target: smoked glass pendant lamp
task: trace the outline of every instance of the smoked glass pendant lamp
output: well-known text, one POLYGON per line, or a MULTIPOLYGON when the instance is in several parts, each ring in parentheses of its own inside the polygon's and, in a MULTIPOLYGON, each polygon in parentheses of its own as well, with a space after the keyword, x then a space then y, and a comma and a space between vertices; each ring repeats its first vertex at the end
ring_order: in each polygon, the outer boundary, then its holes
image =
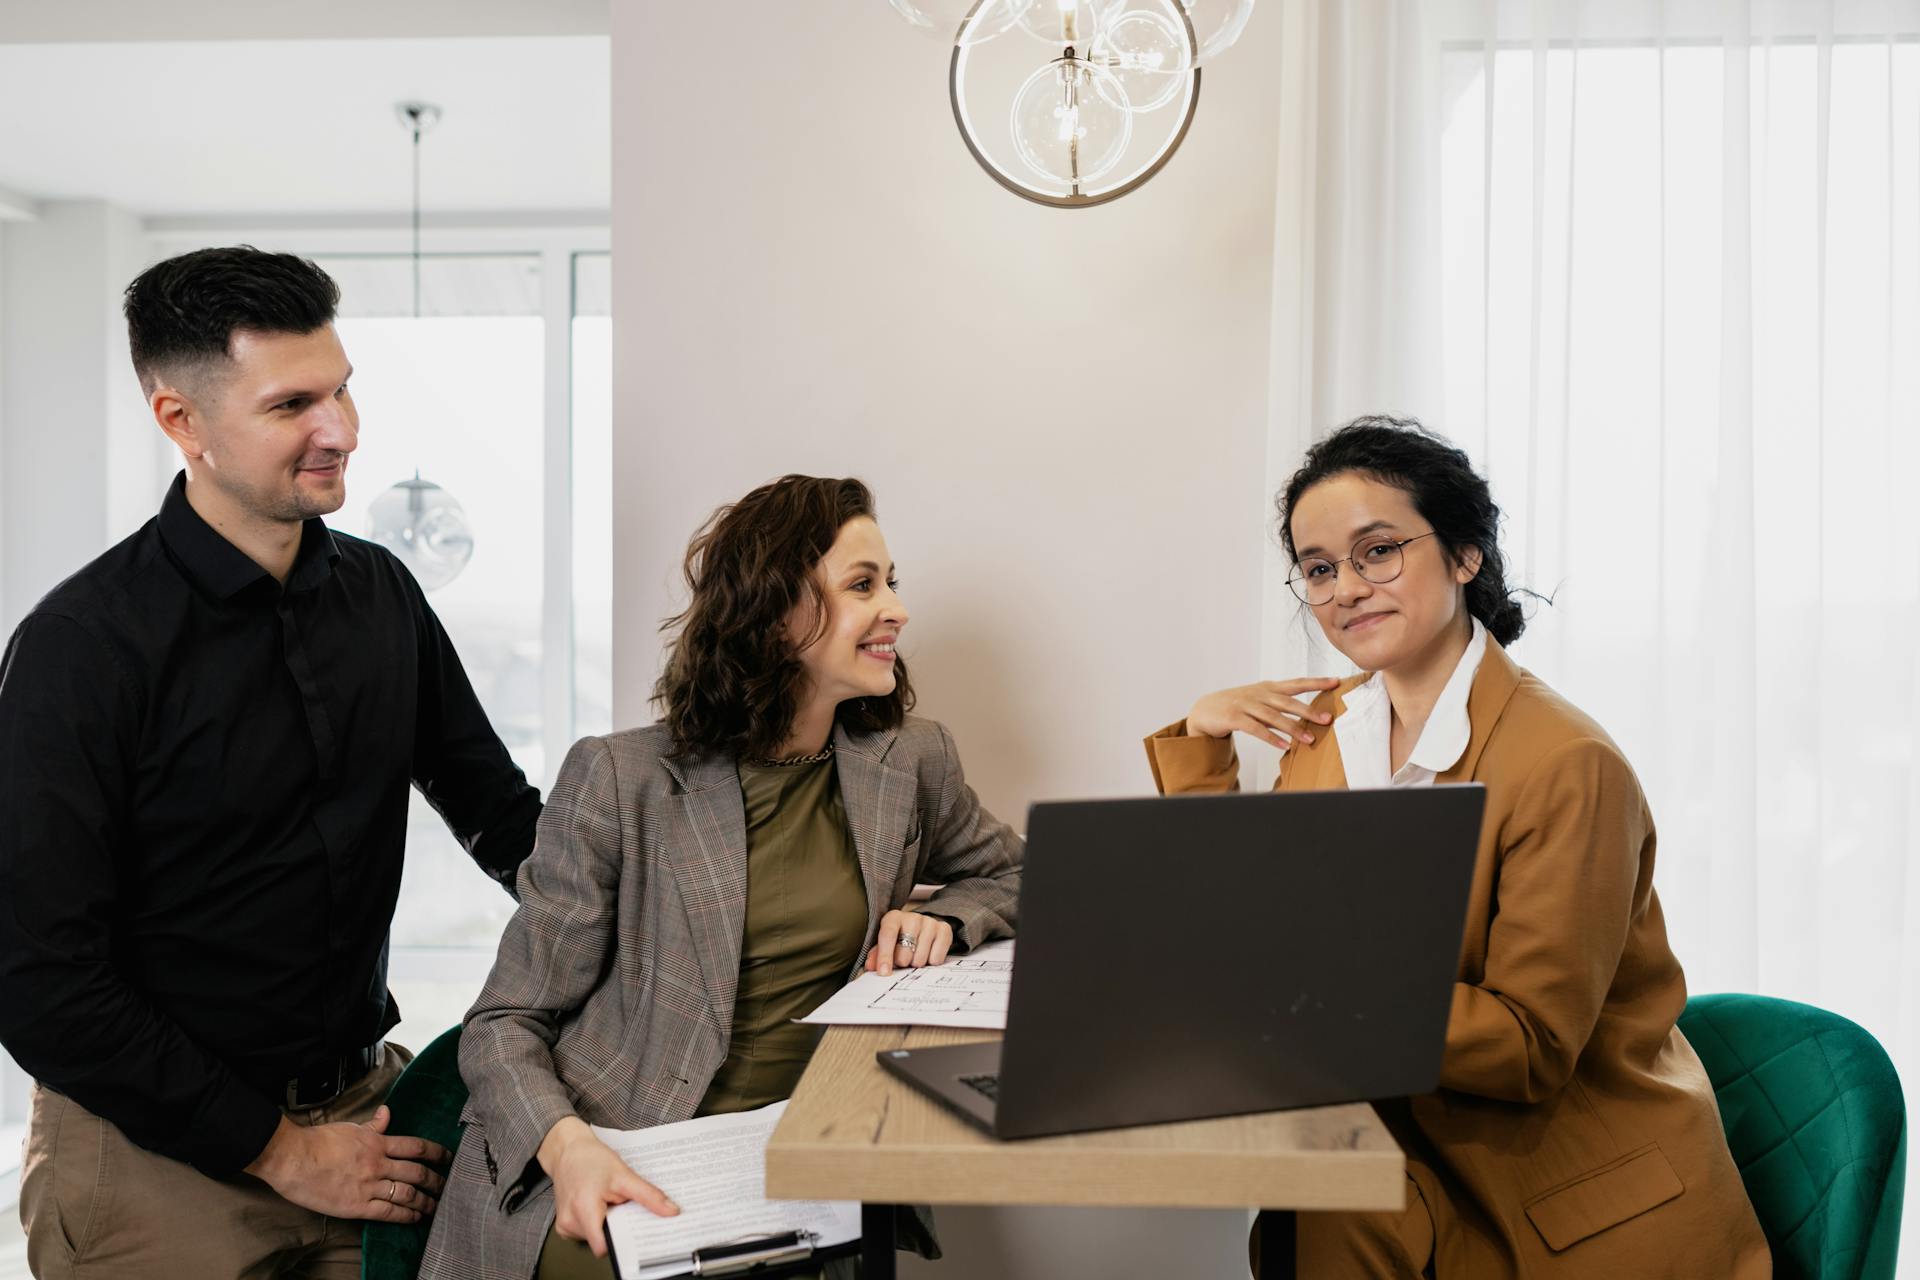
MULTIPOLYGON (((460 503, 442 487, 422 478, 417 469, 413 477, 392 485, 368 506, 368 539, 388 548, 401 560, 426 592, 444 586, 458 576, 472 557, 474 545, 470 524, 460 503)), ((420 102, 402 102, 395 107, 401 121, 411 134, 413 153, 412 232, 413 314, 416 321, 421 315, 420 266, 420 138, 440 118, 440 107, 420 102)))

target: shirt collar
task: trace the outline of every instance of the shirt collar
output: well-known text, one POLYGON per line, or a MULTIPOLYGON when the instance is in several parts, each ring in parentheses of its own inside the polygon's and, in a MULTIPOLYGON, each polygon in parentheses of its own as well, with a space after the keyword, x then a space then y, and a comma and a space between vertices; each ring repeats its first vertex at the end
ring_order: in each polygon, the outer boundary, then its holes
MULTIPOLYGON (((185 472, 177 474, 162 503, 158 525, 164 544, 189 578, 205 591, 220 600, 228 600, 261 581, 273 582, 270 574, 206 522, 191 505, 185 493, 185 472)), ((285 588, 291 592, 311 590, 327 578, 340 554, 333 536, 319 517, 304 521, 301 544, 285 588)))
MULTIPOLYGON (((1463 757, 1471 738, 1471 723, 1467 707, 1474 677, 1487 649, 1488 635, 1482 623, 1475 617, 1469 643, 1431 711, 1407 763, 1438 775, 1453 767, 1463 757)), ((1383 677, 1377 672, 1343 696, 1348 711, 1359 711, 1363 716, 1375 712, 1375 701, 1384 704, 1388 697, 1383 677)))
POLYGON ((1459 762, 1472 738, 1468 704, 1474 677, 1486 650, 1488 634, 1480 621, 1474 618, 1469 644, 1437 701, 1409 758, 1409 762, 1437 774, 1445 772, 1459 762))

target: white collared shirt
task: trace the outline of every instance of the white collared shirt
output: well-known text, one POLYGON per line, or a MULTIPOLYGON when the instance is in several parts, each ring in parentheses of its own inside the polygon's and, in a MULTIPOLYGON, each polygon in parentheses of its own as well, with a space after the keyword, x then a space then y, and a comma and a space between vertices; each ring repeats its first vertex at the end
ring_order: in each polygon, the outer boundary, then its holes
POLYGON ((1333 725, 1350 789, 1431 786, 1438 775, 1457 764, 1469 744, 1471 729, 1467 704, 1473 681, 1487 646, 1487 631, 1476 617, 1469 644, 1435 704, 1408 759, 1397 772, 1391 769, 1392 706, 1383 676, 1377 672, 1344 696, 1345 710, 1333 725))

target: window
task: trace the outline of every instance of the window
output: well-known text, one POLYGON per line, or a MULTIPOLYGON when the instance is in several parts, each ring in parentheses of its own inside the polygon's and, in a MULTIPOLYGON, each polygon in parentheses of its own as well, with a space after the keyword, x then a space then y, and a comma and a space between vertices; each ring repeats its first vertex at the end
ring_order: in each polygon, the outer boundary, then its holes
MULTIPOLYGON (((328 520, 333 528, 365 537, 368 506, 391 485, 418 474, 454 495, 465 511, 475 544, 472 558, 457 578, 427 596, 453 641, 488 719, 534 785, 545 788, 551 770, 542 733, 543 551, 543 393, 545 353, 538 256, 435 259, 422 291, 435 302, 421 318, 413 318, 407 289, 408 263, 394 259, 317 260, 342 282, 341 340, 355 368, 353 390, 361 415, 360 445, 349 466, 348 502, 328 520)), ((394 946, 492 946, 512 909, 512 900, 485 880, 417 791, 410 810, 405 875, 392 931, 394 946)))
MULTIPOLYGON (((1920 347, 1920 40, 1835 40, 1824 103, 1819 50, 1811 39, 1781 39, 1744 51, 1745 98, 1727 118, 1727 56, 1720 43, 1610 46, 1529 50, 1456 49, 1443 62, 1446 102, 1441 149, 1445 418, 1496 477, 1524 581, 1547 590, 1568 581, 1583 617, 1576 633, 1555 610, 1539 615, 1539 645, 1608 684, 1634 680, 1632 649, 1660 619, 1683 618, 1701 564, 1682 549, 1706 544, 1706 504, 1663 486, 1663 477, 1693 476, 1713 487, 1722 465, 1721 423, 1750 437, 1754 508, 1786 513, 1827 498, 1826 531, 1765 520, 1753 527, 1767 579, 1868 586, 1863 560, 1822 551, 1846 545, 1839 462, 1845 457, 1913 460, 1894 427, 1920 400, 1920 375, 1906 353, 1920 347), (1722 325, 1732 290, 1751 298, 1751 354, 1722 344, 1747 342, 1745 313, 1722 325), (1729 237, 1745 236, 1746 264, 1728 256, 1729 237), (1730 140, 1746 139, 1748 155, 1728 155, 1730 140), (1727 279, 1728 264, 1746 265, 1746 280, 1727 279)), ((1864 648, 1845 641, 1833 656, 1866 669, 1896 656, 1882 646, 1903 631, 1888 625, 1864 648)), ((1789 633, 1805 621, 1792 593, 1762 591, 1763 605, 1789 633)), ((1896 575, 1881 587, 1908 611, 1916 599, 1913 575, 1896 575)))
POLYGON ((609 477, 612 457, 612 378, 611 259, 606 253, 584 253, 573 256, 572 381, 571 408, 572 430, 574 618, 574 734, 599 735, 612 731, 613 672, 612 668, 613 548, 612 493, 609 477))
MULTIPOLYGON (((1507 516, 1514 580, 1557 597, 1528 627, 1521 659, 1603 721, 1636 765, 1660 824, 1660 879, 1670 930, 1696 989, 1753 988, 1832 1007, 1911 1045, 1910 978, 1888 962, 1912 929, 1898 884, 1914 848, 1909 796, 1920 761, 1911 634, 1920 621, 1920 572, 1913 557, 1868 550, 1894 544, 1920 439, 1920 36, 1909 12, 1875 11, 1903 30, 1718 34, 1450 47, 1442 57, 1439 151, 1445 422, 1491 476, 1507 516), (1785 725, 1761 704, 1770 689, 1793 709, 1785 725)), ((1588 6, 1583 11, 1616 18, 1630 6, 1588 6)))

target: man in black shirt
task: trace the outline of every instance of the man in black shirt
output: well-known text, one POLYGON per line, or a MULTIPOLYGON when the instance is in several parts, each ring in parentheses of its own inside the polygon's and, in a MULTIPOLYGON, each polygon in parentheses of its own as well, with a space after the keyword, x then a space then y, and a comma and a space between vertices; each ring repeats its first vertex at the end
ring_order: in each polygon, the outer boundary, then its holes
POLYGON ((432 1211, 446 1153, 429 1141, 389 1134, 381 1096, 408 1055, 382 1041, 399 1017, 386 983, 387 937, 400 883, 410 784, 420 788, 484 871, 508 889, 532 845, 540 801, 489 726, 447 636, 409 572, 386 549, 329 530, 319 517, 339 509, 359 427, 334 318, 339 290, 317 265, 244 248, 199 251, 153 266, 126 290, 132 358, 156 421, 186 461, 157 518, 54 589, 20 624, 0 661, 0 1041, 37 1083, 20 1201, 38 1277, 358 1275, 360 1220, 415 1221, 432 1211))

